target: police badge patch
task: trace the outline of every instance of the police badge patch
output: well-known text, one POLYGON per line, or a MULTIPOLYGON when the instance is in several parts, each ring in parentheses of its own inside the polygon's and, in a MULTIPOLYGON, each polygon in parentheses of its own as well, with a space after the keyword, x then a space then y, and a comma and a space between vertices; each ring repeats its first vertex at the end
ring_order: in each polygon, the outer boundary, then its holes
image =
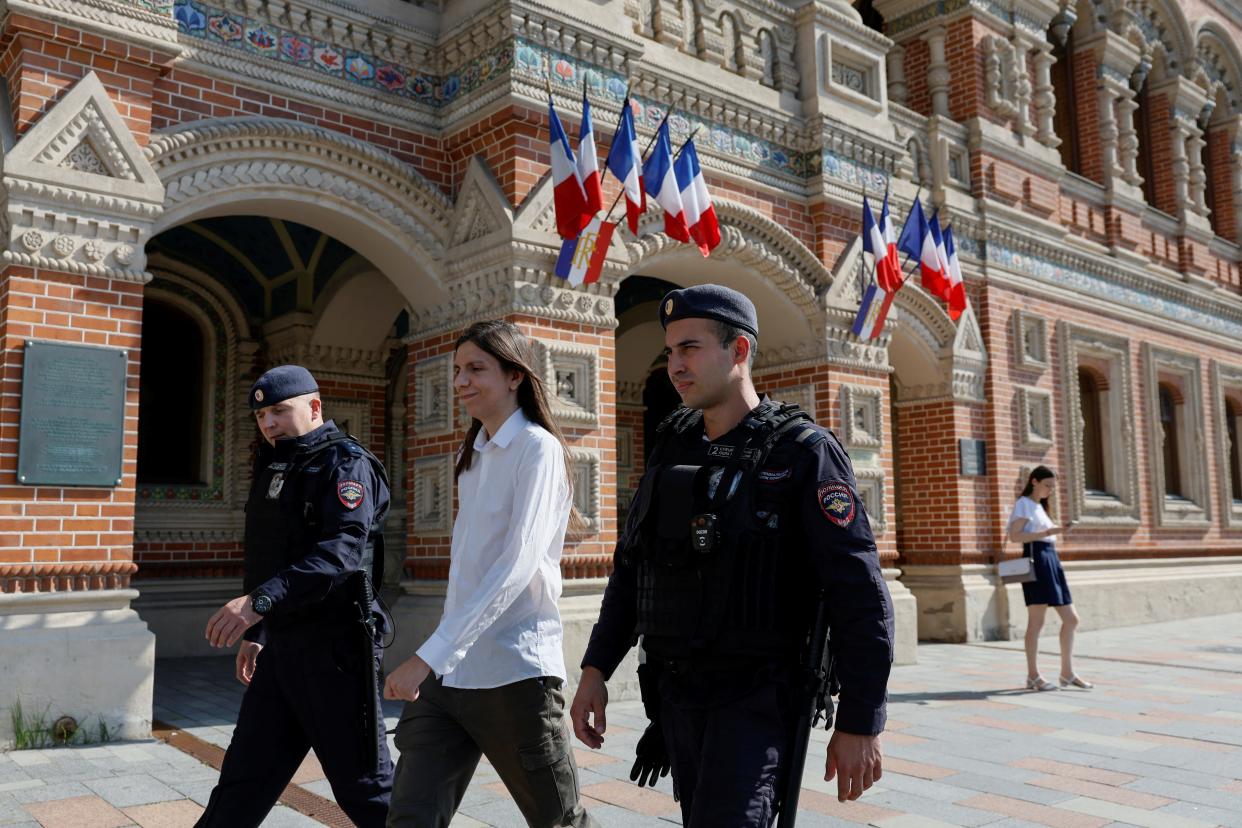
POLYGON ((274 499, 278 498, 282 490, 284 482, 284 474, 281 472, 277 472, 272 477, 269 483, 267 494, 267 499, 274 499))
POLYGON ((818 491, 818 500, 825 517, 832 522, 843 528, 849 527, 855 516, 856 510, 854 497, 848 485, 839 481, 828 481, 820 484, 818 491))
POLYGON ((365 494, 364 486, 359 481, 347 480, 338 483, 338 499, 347 509, 352 510, 358 507, 363 501, 365 494))

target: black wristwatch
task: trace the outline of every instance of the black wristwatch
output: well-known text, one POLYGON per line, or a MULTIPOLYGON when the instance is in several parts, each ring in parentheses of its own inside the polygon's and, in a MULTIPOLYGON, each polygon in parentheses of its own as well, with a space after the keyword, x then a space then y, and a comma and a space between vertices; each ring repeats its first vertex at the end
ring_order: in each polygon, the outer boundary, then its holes
POLYGON ((273 602, 270 596, 260 592, 252 594, 252 607, 254 612, 262 616, 267 614, 273 606, 273 602))

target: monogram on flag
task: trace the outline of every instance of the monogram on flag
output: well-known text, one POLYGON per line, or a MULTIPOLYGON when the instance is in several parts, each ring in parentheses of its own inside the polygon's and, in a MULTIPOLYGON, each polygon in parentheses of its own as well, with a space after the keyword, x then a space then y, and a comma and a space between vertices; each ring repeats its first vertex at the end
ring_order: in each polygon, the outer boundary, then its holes
POLYGON ((567 280, 573 286, 592 283, 599 279, 612 237, 617 223, 604 221, 597 213, 577 239, 563 241, 555 269, 556 275, 567 280))

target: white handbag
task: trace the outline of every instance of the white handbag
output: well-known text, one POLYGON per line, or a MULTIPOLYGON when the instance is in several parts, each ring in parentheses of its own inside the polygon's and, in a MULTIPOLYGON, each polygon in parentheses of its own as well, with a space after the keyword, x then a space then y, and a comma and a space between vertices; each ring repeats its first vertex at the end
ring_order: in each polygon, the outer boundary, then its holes
POLYGON ((1003 583, 1023 583, 1035 581, 1036 577, 1032 559, 1027 556, 1013 559, 1001 561, 996 568, 1003 583))

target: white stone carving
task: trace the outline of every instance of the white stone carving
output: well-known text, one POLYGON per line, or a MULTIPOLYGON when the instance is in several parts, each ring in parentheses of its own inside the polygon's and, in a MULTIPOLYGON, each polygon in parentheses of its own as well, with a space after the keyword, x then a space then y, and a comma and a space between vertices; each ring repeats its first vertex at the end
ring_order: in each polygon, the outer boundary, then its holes
POLYGON ((129 245, 131 250, 142 251, 162 207, 165 189, 110 100, 98 76, 91 71, 76 84, 6 153, 3 164, 3 186, 8 196, 5 208, 4 260, 19 265, 108 277, 128 281, 148 281, 144 253, 135 253, 127 262, 94 255, 112 245, 129 245), (88 162, 84 145, 98 163, 88 162))
POLYGON ((575 448, 570 451, 570 475, 573 482, 573 503, 584 520, 585 526, 584 530, 575 534, 579 536, 587 536, 599 533, 602 523, 602 506, 600 458, 596 452, 586 449, 575 448))
POLYGON ((618 426, 616 430, 617 457, 616 464, 618 472, 631 472, 635 467, 635 433, 633 428, 622 426, 618 426))
POLYGON ((1129 338, 1104 333, 1062 321, 1057 326, 1057 340, 1062 362, 1061 388, 1064 400, 1069 462, 1067 477, 1070 516, 1086 524, 1103 525, 1117 524, 1128 525, 1138 524, 1140 513, 1129 338), (1082 418, 1078 371, 1080 365, 1089 365, 1106 375, 1106 387, 1100 391, 1100 423, 1106 492, 1101 494, 1086 492, 1082 418))
POLYGON ((338 428, 356 438, 364 446, 371 448, 373 436, 372 420, 369 402, 356 399, 337 397, 324 397, 323 402, 323 416, 334 421, 338 428))
POLYGON ((590 347, 564 344, 547 340, 536 340, 534 344, 544 372, 543 379, 554 417, 562 424, 587 425, 597 425, 599 420, 598 361, 598 351, 590 347))
POLYGON ((479 156, 473 156, 469 162, 454 210, 450 246, 456 247, 485 238, 499 231, 507 231, 513 223, 513 210, 491 173, 479 156))
POLYGON ((840 395, 844 442, 847 448, 860 448, 877 449, 884 446, 882 416, 884 394, 881 389, 877 388, 847 384, 842 384, 840 395))
POLYGON ((451 533, 453 491, 452 486, 453 459, 451 455, 440 455, 415 459, 412 465, 413 495, 413 513, 410 523, 411 533, 421 536, 444 536, 451 533))
POLYGON ((815 400, 815 386, 808 383, 795 386, 788 386, 780 387, 768 392, 772 400, 779 402, 797 404, 813 421, 817 415, 815 400))
POLYGON ((855 471, 858 496, 862 503, 875 536, 880 538, 885 532, 887 527, 885 490, 886 478, 882 469, 856 467, 855 471))
POLYGON ((1156 525, 1202 525, 1210 519, 1210 503, 1202 400, 1200 359, 1196 356, 1175 352, 1144 343, 1143 353, 1146 393, 1149 457, 1152 475, 1151 491, 1156 525), (1180 469, 1179 487, 1183 497, 1175 498, 1166 494, 1166 475, 1172 473, 1164 464, 1164 436, 1161 420, 1159 389, 1161 382, 1176 384, 1181 397, 1177 406, 1174 436, 1180 469))
POLYGON ((1015 346, 1015 361, 1019 368, 1036 371, 1041 371, 1047 368, 1049 363, 1049 353, 1046 320, 1020 308, 1013 311, 1013 334, 1015 346))
POLYGON ((455 406, 451 387, 452 377, 452 354, 447 353, 420 361, 415 365, 414 433, 419 438, 452 432, 454 425, 452 419, 455 406))
POLYGON ((1045 449, 1053 444, 1053 428, 1052 397, 1049 391, 1033 387, 1021 386, 1018 390, 1018 414, 1020 418, 1020 443, 1024 448, 1035 449, 1045 449))

